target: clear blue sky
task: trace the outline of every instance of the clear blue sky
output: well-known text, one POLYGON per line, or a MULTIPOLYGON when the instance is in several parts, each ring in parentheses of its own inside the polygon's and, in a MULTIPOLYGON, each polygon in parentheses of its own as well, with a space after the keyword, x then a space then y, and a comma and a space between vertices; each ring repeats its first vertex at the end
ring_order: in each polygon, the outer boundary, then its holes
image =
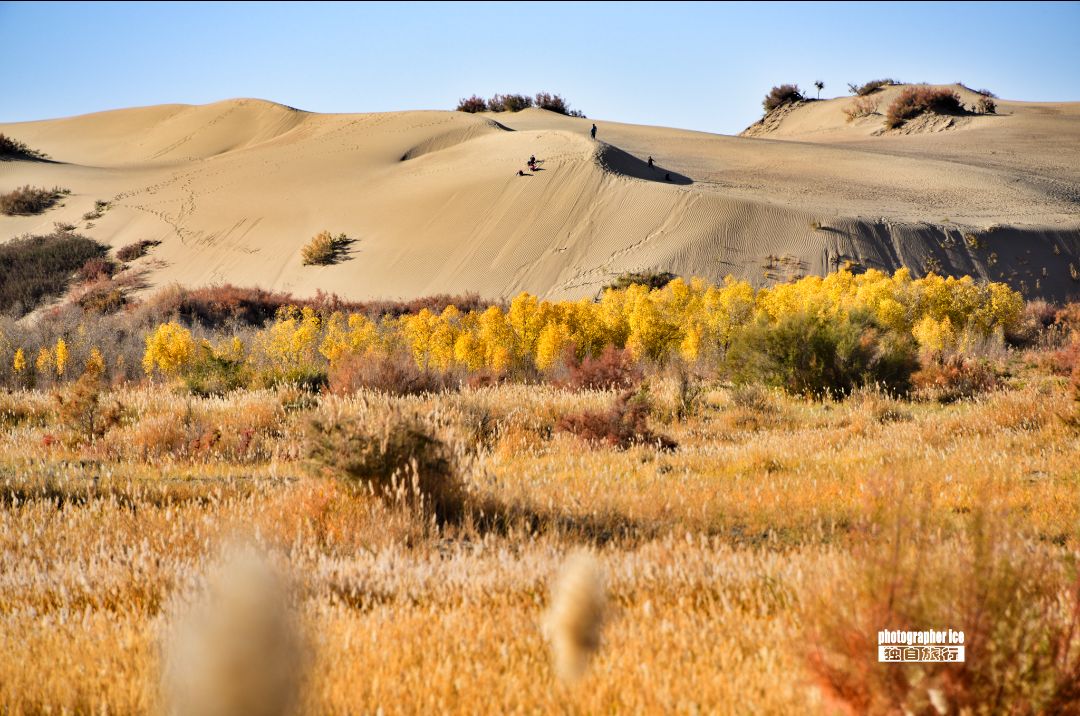
POLYGON ((0 3, 0 62, 5 78, 0 100, 0 122, 40 119, 122 107, 176 102, 203 103, 236 97, 259 97, 317 112, 355 112, 454 107, 458 98, 474 93, 557 91, 593 118, 736 133, 760 116, 760 99, 773 84, 796 82, 805 90, 818 78, 826 83, 824 96, 845 95, 847 83, 887 76, 909 81, 962 82, 1006 98, 1039 101, 1080 99, 1080 3, 814 3, 742 4, 608 3, 501 3, 486 4, 152 3, 0 3))

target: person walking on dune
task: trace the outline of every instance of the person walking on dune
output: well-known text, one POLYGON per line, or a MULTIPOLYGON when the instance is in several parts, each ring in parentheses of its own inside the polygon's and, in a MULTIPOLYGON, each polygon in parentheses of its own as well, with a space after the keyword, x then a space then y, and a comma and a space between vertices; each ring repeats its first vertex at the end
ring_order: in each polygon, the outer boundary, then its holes
POLYGON ((594 122, 591 128, 591 138, 595 140, 597 132, 597 127, 594 122))
POLYGON ((649 168, 653 168, 654 164, 654 161, 650 154, 648 158, 648 164, 649 168))

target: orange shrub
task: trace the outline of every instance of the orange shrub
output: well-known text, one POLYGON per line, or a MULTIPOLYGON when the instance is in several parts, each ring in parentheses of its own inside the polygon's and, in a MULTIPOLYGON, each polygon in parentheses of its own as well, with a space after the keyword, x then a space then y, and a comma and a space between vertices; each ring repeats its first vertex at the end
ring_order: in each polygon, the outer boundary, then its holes
POLYGON ((865 97, 860 97, 856 99, 843 110, 848 122, 861 117, 871 115, 875 113, 877 109, 877 101, 873 99, 865 97))

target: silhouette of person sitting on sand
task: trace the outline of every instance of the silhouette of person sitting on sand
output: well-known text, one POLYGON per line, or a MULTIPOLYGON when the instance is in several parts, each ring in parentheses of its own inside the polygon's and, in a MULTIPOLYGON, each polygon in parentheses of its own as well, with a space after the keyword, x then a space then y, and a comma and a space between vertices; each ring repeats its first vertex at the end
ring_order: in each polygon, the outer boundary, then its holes
POLYGON ((536 159, 535 155, 531 155, 528 162, 529 165, 535 165, 536 163, 536 159))
POLYGON ((523 170, 519 169, 517 175, 520 177, 526 176, 525 172, 523 170))
POLYGON ((593 123, 591 129, 591 135, 592 139, 596 139, 597 130, 597 126, 593 123))

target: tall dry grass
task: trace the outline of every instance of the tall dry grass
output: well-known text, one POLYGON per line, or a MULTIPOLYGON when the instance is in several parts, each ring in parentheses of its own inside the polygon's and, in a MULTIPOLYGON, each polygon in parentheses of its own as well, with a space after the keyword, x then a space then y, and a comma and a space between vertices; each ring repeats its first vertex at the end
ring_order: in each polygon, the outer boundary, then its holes
POLYGON ((102 390, 100 401, 123 406, 116 424, 92 437, 65 422, 48 392, 0 393, 0 713, 151 713, 186 705, 203 712, 274 712, 294 694, 303 713, 836 713, 837 708, 925 711, 932 697, 954 709, 980 702, 1004 712, 1068 712, 1074 655, 1068 633, 1079 521, 1080 430, 1064 418, 1075 405, 1065 377, 1017 356, 997 390, 953 402, 911 401, 863 387, 844 399, 806 400, 757 386, 703 385, 691 411, 678 412, 678 378, 651 377, 647 423, 679 443, 673 452, 642 443, 623 449, 589 444, 555 429, 563 416, 607 409, 616 392, 514 384, 404 397, 368 391, 337 397, 281 388, 202 398, 178 395, 164 386, 102 390), (426 435, 450 449, 456 480, 474 506, 498 505, 502 512, 433 524, 430 515, 356 488, 342 468, 370 453, 357 482, 423 465, 427 441, 409 442, 394 431, 402 416, 419 416, 426 435), (891 621, 955 621, 972 634, 967 671, 880 671, 865 637, 891 621), (259 568, 236 589, 213 576, 241 574, 219 556, 239 531, 291 579, 283 591, 259 568), (349 439, 329 444, 343 464, 322 475, 308 473, 312 419, 341 422, 349 439), (218 642, 228 647, 174 681, 172 666, 218 642), (162 640, 180 623, 193 623, 189 640, 162 640), (593 562, 566 567, 566 555, 583 548, 593 562), (578 674, 570 689, 559 673, 578 674))

